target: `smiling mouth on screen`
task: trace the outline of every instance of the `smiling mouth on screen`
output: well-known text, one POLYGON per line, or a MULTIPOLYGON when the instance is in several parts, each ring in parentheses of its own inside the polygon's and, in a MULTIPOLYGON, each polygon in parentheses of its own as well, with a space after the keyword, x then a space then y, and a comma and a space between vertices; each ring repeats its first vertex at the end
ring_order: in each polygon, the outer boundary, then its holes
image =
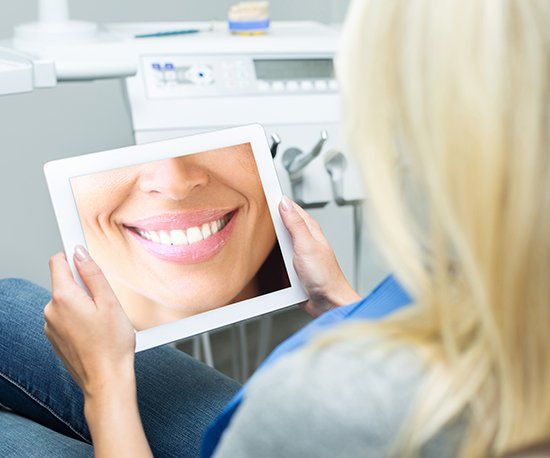
POLYGON ((187 264, 199 263, 211 259, 223 249, 232 232, 238 211, 234 209, 205 209, 199 210, 163 214, 124 225, 124 227, 143 248, 151 254, 162 260, 176 263, 187 264))

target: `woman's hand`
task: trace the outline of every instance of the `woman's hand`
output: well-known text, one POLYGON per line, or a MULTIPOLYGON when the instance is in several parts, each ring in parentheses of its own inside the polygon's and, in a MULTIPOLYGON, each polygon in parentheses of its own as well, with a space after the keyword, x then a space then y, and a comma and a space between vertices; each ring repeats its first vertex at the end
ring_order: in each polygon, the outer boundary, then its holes
POLYGON ((83 247, 77 247, 74 258, 78 271, 91 296, 75 282, 64 253, 58 253, 50 259, 50 265, 52 285, 52 300, 45 308, 45 332, 54 349, 87 397, 92 397, 111 385, 133 383, 135 336, 134 330, 100 269, 83 247))
POLYGON ((352 288, 345 277, 327 240, 317 222, 299 206, 285 196, 279 206, 280 213, 284 223, 291 236, 294 249, 294 257, 293 262, 297 273, 308 295, 309 299, 305 306, 306 312, 315 317, 332 308, 348 304, 356 301, 361 298, 352 288))
POLYGON ((152 457, 151 451, 145 436, 138 411, 134 367, 135 334, 132 326, 100 269, 83 247, 77 247, 74 258, 76 267, 91 296, 76 283, 63 252, 50 258, 52 286, 52 300, 45 308, 45 332, 54 349, 83 391, 85 400, 85 414, 94 446, 94 456, 99 458, 114 457, 152 457))

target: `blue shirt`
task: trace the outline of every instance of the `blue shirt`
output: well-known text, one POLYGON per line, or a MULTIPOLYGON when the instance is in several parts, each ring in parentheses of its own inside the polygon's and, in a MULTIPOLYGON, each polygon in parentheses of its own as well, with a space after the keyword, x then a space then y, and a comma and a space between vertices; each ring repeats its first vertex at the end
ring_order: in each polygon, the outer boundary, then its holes
MULTIPOLYGON (((282 356, 298 349, 308 343, 314 336, 335 326, 344 321, 362 319, 377 320, 410 303, 411 299, 393 276, 389 276, 379 285, 367 297, 356 303, 333 309, 314 320, 295 334, 280 344, 264 361, 255 373, 272 364, 282 356)), ((254 379, 253 375, 250 380, 242 387, 208 429, 203 440, 201 457, 206 458, 212 455, 224 431, 244 398, 248 384, 254 379)))

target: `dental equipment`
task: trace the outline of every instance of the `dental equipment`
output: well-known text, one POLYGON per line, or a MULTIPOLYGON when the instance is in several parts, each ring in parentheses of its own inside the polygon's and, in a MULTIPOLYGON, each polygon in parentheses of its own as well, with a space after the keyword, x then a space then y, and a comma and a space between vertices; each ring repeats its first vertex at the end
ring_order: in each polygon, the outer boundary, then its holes
POLYGON ((5 95, 29 92, 36 88, 41 88, 52 87, 56 85, 56 76, 54 62, 41 59, 37 59, 29 55, 12 49, 0 47, 0 95, 5 95))
POLYGON ((304 170, 314 159, 320 155, 322 149, 328 138, 328 132, 324 129, 320 133, 320 138, 310 152, 305 154, 300 148, 292 147, 284 151, 282 158, 282 164, 288 173, 291 185, 293 198, 298 204, 305 208, 318 208, 324 206, 328 202, 312 203, 308 203, 304 201, 303 194, 304 170))
POLYGON ((278 150, 278 148, 281 142, 281 139, 277 133, 272 133, 271 135, 271 139, 270 150, 272 158, 275 158, 278 150))
POLYGON ((133 37, 139 39, 146 38, 156 38, 169 37, 192 34, 210 30, 211 29, 203 29, 205 30, 197 29, 184 29, 180 30, 175 30, 158 32, 150 33, 138 34, 133 37))
POLYGON ((357 291, 361 290, 362 266, 362 257, 363 249, 362 244, 363 222, 363 199, 346 199, 344 195, 344 182, 345 174, 348 163, 346 156, 340 151, 334 150, 330 150, 325 155, 324 162, 326 170, 330 176, 333 194, 335 202, 338 206, 345 206, 349 205, 353 207, 354 235, 354 285, 357 291))
POLYGON ((70 20, 69 13, 68 0, 39 0, 38 7, 38 21, 34 22, 21 24, 15 27, 13 41, 6 44, 17 50, 22 51, 40 59, 50 60, 55 63, 58 81, 89 80, 104 78, 118 78, 134 75, 137 70, 137 58, 132 42, 126 39, 122 39, 114 33, 101 28, 95 23, 91 22, 70 20))
POLYGON ((260 1, 252 1, 248 0, 239 2, 231 6, 228 13, 228 24, 229 30, 232 34, 241 35, 261 35, 267 33, 270 25, 269 10, 269 2, 264 0, 260 1))

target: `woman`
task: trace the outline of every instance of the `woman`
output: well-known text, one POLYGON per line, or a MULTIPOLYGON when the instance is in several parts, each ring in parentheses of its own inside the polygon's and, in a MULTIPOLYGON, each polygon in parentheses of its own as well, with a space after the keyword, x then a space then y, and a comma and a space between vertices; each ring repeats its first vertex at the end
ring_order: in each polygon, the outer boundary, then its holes
POLYGON ((101 267, 134 327, 141 330, 287 287, 289 282, 250 143, 229 147, 73 178, 71 182, 86 239, 92 255, 101 267))
MULTIPOLYGON (((550 3, 546 1, 442 0, 434 1, 356 0, 348 13, 339 68, 349 140, 361 163, 383 253, 414 301, 377 321, 367 320, 369 310, 390 299, 394 309, 406 300, 387 282, 355 306, 339 306, 354 299, 318 227, 302 210, 285 201, 280 211, 294 242, 296 268, 310 296, 309 309, 316 313, 333 306, 314 322, 315 332, 305 330, 278 351, 287 353, 254 376, 239 403, 233 401, 206 435, 205 453, 213 450, 215 456, 378 456, 419 454, 432 457, 500 455, 547 439, 550 434, 550 332, 550 156, 549 151, 550 3), (406 205, 413 192, 420 207, 406 205), (214 439, 216 430, 224 432, 219 443, 214 439), (299 339, 305 345, 292 351, 299 339)), ((207 403, 195 391, 191 401, 185 387, 177 395, 187 401, 164 406, 165 386, 157 386, 156 396, 143 387, 143 365, 138 354, 134 373, 132 328, 94 262, 82 251, 76 261, 93 295, 93 301, 74 285, 62 255, 52 259, 54 300, 46 307, 46 333, 84 391, 86 416, 97 456, 150 456, 150 447, 157 455, 170 454, 173 438, 201 431, 180 411, 207 403), (166 419, 166 408, 175 418, 160 437, 158 423, 166 419), (136 404, 136 376, 141 419, 136 404)), ((212 375, 201 380, 216 380, 217 388, 204 384, 213 406, 193 418, 201 424, 235 387, 212 375)), ((193 448, 188 437, 178 450, 183 456, 193 448)), ((186 373, 193 380, 199 369, 186 373)))

